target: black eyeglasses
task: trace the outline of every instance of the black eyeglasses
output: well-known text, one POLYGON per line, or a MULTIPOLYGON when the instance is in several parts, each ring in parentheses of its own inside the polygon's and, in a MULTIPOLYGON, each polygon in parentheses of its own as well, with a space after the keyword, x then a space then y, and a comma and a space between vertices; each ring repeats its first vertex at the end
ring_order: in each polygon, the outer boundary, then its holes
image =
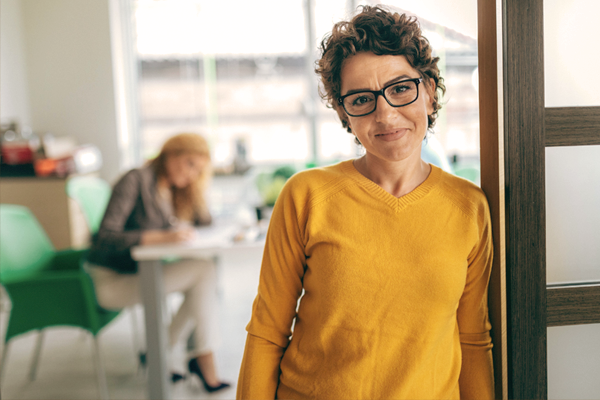
POLYGON ((338 103, 342 105, 347 114, 354 117, 358 117, 368 115, 376 110, 377 102, 378 95, 382 95, 389 105, 393 107, 400 107, 408 105, 416 101, 419 94, 418 88, 423 78, 415 78, 396 82, 389 85, 378 91, 364 91, 348 94, 339 98, 338 103))

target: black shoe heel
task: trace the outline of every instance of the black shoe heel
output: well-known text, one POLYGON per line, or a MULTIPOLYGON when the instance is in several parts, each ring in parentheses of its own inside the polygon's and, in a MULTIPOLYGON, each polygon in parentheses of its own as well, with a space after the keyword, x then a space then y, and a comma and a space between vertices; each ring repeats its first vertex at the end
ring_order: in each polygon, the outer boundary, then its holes
POLYGON ((138 357, 138 363, 139 367, 144 368, 146 367, 146 363, 147 361, 146 359, 147 357, 145 352, 139 352, 138 357))
POLYGON ((189 372, 198 376, 207 392, 212 393, 230 387, 230 384, 222 382, 219 385, 213 386, 208 385, 200 369, 197 359, 191 358, 188 364, 188 368, 189 372))
POLYGON ((172 383, 176 383, 182 380, 186 380, 186 376, 178 373, 171 373, 171 377, 170 378, 172 383))
MULTIPOLYGON (((139 355, 139 359, 138 370, 141 369, 145 369, 147 365, 147 357, 145 352, 140 352, 139 355)), ((170 379, 172 383, 176 383, 182 380, 186 380, 186 375, 178 373, 172 372, 170 376, 170 379)))

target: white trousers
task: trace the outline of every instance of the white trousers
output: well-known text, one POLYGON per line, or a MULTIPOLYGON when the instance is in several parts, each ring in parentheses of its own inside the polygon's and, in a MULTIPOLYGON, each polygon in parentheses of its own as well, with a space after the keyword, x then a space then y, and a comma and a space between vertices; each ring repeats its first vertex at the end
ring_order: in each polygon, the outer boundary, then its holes
MULTIPOLYGON (((182 292, 185 299, 174 316, 169 327, 169 343, 171 349, 185 341, 193 331, 194 348, 187 356, 196 357, 211 353, 218 346, 217 295, 217 281, 216 268, 213 262, 206 260, 181 260, 164 265, 163 270, 165 293, 182 292)), ((87 268, 93 280, 97 299, 100 306, 107 309, 120 309, 141 303, 140 280, 139 274, 122 274, 105 267, 87 264, 87 268)))

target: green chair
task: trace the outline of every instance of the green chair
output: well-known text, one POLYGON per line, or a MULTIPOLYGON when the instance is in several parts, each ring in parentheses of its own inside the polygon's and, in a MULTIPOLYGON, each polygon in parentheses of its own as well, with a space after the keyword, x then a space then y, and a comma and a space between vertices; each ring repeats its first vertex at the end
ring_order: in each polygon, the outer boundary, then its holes
POLYGON ((79 327, 90 332, 94 338, 94 350, 100 394, 102 398, 108 398, 106 379, 100 356, 97 336, 100 330, 118 315, 119 311, 108 311, 98 306, 92 282, 89 276, 82 268, 82 263, 86 250, 74 250, 56 251, 36 219, 26 207, 16 205, 0 204, 0 282, 4 287, 11 301, 12 306, 5 338, 5 349, 2 356, 1 371, 5 371, 9 342, 12 338, 30 331, 39 331, 30 374, 30 379, 35 379, 43 337, 43 329, 55 326, 68 326, 79 327))
MULTIPOLYGON (((100 178, 89 176, 77 176, 71 178, 67 181, 66 190, 68 196, 76 201, 80 208, 86 220, 90 235, 95 234, 99 229, 112 193, 112 189, 108 182, 100 178)), ((128 307, 131 316, 133 345, 137 353, 142 353, 140 342, 138 339, 139 333, 138 322, 135 313, 135 307, 128 307)))
POLYGON ((455 175, 466 179, 474 183, 479 185, 480 177, 480 170, 478 166, 459 166, 454 169, 455 175))
POLYGON ((78 203, 83 213, 89 228, 91 235, 97 232, 101 223, 112 192, 110 185, 105 181, 99 178, 87 176, 79 176, 68 179, 66 187, 67 195, 78 203))

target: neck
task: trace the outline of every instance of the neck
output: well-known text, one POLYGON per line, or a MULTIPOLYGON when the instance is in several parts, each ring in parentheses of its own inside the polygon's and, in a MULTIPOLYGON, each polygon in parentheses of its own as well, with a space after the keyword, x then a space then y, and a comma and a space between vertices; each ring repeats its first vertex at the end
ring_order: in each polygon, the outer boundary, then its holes
POLYGON ((364 156, 358 159, 354 160, 354 166, 361 174, 381 187, 386 191, 392 195, 399 198, 411 192, 426 180, 431 170, 431 166, 422 160, 418 152, 418 158, 404 160, 396 162, 388 162, 369 155, 368 153, 364 156))

